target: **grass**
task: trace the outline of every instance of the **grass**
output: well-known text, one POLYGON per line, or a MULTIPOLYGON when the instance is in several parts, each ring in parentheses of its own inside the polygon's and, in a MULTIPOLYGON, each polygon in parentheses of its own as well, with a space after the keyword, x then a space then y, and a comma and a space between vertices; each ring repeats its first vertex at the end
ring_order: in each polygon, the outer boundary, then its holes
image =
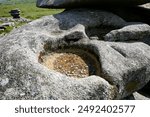
POLYGON ((7 5, 0 5, 0 17, 11 17, 9 13, 10 10, 18 8, 21 10, 21 16, 26 18, 31 19, 33 20, 41 17, 45 15, 50 15, 59 13, 63 11, 62 9, 49 9, 37 8, 35 3, 25 3, 27 4, 23 4, 7 5))
POLYGON ((0 24, 4 23, 0 21, 0 24))
MULTIPOLYGON (((7 26, 5 30, 0 30, 0 34, 4 35, 8 33, 14 29, 14 27, 13 26, 9 26, 8 28, 7 26)), ((27 23, 20 22, 18 23, 16 23, 15 28, 17 28, 27 23)), ((1 22, 0 24, 2 24, 1 22)))
MULTIPOLYGON (((14 5, 6 4, 0 4, 0 17, 11 17, 11 15, 9 13, 10 10, 15 9, 17 8, 21 10, 21 14, 20 12, 21 17, 28 18, 26 19, 34 20, 39 18, 43 16, 55 14, 59 13, 63 11, 63 9, 51 9, 37 8, 35 3, 27 3, 23 4, 12 4, 14 5)), ((1 33, 5 34, 9 33, 13 28, 14 27, 7 27, 6 30, 2 31, 0 31, 0 34, 3 34, 1 33)), ((25 23, 17 23, 17 26, 15 27, 18 27, 24 24, 25 23)), ((0 21, 0 24, 4 23, 0 21)))
POLYGON ((13 28, 14 27, 7 27, 4 31, 0 31, 0 34, 3 34, 1 33, 5 34, 9 33, 13 28))

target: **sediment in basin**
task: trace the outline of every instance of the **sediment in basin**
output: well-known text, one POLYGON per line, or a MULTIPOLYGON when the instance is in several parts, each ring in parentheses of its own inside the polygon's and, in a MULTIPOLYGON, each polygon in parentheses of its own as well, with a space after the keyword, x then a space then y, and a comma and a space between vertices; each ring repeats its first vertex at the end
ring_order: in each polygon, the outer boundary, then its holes
POLYGON ((42 54, 44 55, 40 56, 40 63, 48 68, 48 69, 53 70, 54 70, 61 73, 71 77, 79 78, 83 78, 92 75, 100 75, 100 65, 98 59, 95 57, 96 56, 88 51, 80 49, 70 48, 68 49, 61 49, 51 52, 50 52, 46 54, 42 54))

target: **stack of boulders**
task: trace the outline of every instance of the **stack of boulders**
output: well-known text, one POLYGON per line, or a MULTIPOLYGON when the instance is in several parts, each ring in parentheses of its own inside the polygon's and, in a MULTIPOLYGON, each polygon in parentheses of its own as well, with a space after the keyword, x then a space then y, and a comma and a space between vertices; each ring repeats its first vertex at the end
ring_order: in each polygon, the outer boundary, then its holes
POLYGON ((18 9, 14 9, 9 12, 10 13, 12 17, 0 17, 0 22, 2 22, 0 25, 0 37, 4 35, 5 35, 5 30, 10 27, 12 28, 16 28, 17 27, 19 23, 27 23, 31 21, 31 20, 21 17, 20 16, 20 10, 18 9))
POLYGON ((20 10, 19 9, 15 9, 13 10, 12 10, 9 12, 14 19, 20 18, 20 10))
MULTIPOLYGON (((117 10, 115 15, 112 10, 116 8, 125 9, 135 9, 139 8, 136 6, 150 1, 150 0, 38 0, 36 6, 50 8, 65 8, 66 10, 61 13, 54 15, 46 16, 31 22, 19 28, 14 30, 6 36, 0 39, 0 99, 48 99, 52 100, 63 99, 83 99, 87 100, 92 99, 131 99, 131 97, 138 99, 139 94, 135 93, 145 86, 150 80, 150 26, 137 17, 133 18, 134 21, 130 22, 131 19, 127 17, 123 18, 116 14, 121 14, 122 11, 117 10), (43 55, 55 51, 66 48, 76 48, 88 52, 93 53, 98 61, 100 69, 99 68, 100 75, 93 75, 82 78, 73 78, 54 70, 51 70, 39 62, 39 58, 43 55)), ((145 21, 147 21, 148 17, 144 17, 145 21)))

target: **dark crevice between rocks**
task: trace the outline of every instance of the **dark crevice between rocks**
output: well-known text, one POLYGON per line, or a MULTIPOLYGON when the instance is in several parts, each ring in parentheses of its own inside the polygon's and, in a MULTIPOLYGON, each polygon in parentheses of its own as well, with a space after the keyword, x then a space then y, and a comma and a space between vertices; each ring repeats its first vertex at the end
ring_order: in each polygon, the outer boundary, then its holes
POLYGON ((139 40, 142 42, 148 45, 150 45, 150 37, 145 39, 139 40))
MULTIPOLYGON (((89 8, 91 9, 83 8, 78 8, 80 9, 75 8, 67 9, 63 12, 59 14, 54 15, 54 19, 55 17, 59 22, 59 28, 62 30, 68 30, 78 25, 79 25, 79 24, 84 26, 86 31, 85 32, 90 36, 88 37, 97 35, 97 37, 101 37, 106 34, 112 30, 117 29, 122 27, 123 26, 113 24, 109 24, 109 21, 106 22, 105 19, 103 19, 99 18, 99 15, 98 18, 99 19, 104 21, 99 21, 99 23, 95 23, 98 25, 91 25, 91 24, 90 20, 89 23, 88 25, 88 20, 87 21, 85 17, 84 21, 83 19, 79 17, 79 19, 74 19, 76 14, 81 12, 81 13, 83 12, 84 17, 86 13, 85 11, 87 10, 87 15, 89 12, 89 18, 90 18, 92 19, 91 20, 95 20, 94 19, 93 17, 93 19, 91 18, 91 14, 92 15, 89 11, 89 9, 92 13, 93 11, 98 12, 102 11, 105 9, 102 7, 100 8, 89 8), (69 15, 71 17, 69 21, 67 18, 68 18, 69 15), (64 18, 64 13, 67 16, 65 17, 64 18), (73 12, 73 15, 70 13, 73 12), (65 19, 65 23, 64 21, 65 19)), ((92 16, 95 17, 96 17, 96 13, 95 15, 92 16)), ((86 15, 87 19, 88 19, 88 17, 86 15)), ((102 17, 103 18, 103 14, 102 17)), ((120 23, 119 21, 118 23, 120 23)), ((78 18, 78 15, 77 16, 78 18)))
POLYGON ((134 98, 133 94, 132 94, 128 96, 123 98, 123 99, 120 100, 135 100, 135 96, 134 98))
POLYGON ((150 9, 141 7, 139 6, 135 6, 131 7, 126 7, 118 8, 120 7, 116 8, 111 7, 103 8, 103 9, 109 12, 111 12, 121 17, 128 22, 141 22, 146 23, 150 25, 150 9))
POLYGON ((139 93, 149 98, 150 98, 150 81, 148 84, 143 87, 143 88, 138 91, 138 93, 139 93))
POLYGON ((103 26, 99 26, 97 27, 89 27, 85 29, 85 31, 87 35, 89 38, 89 39, 94 40, 94 39, 97 40, 104 40, 104 36, 111 31, 117 29, 113 27, 103 26))
POLYGON ((77 31, 75 31, 69 34, 64 36, 63 39, 66 43, 70 44, 71 43, 77 42, 83 39, 84 37, 85 39, 85 36, 83 32, 77 31))

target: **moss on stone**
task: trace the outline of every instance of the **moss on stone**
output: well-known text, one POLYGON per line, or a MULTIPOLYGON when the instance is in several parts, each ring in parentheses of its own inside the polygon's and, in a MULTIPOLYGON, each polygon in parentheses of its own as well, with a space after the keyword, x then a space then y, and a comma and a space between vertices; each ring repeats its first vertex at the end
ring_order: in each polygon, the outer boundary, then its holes
POLYGON ((139 83, 136 81, 132 81, 128 83, 125 88, 127 92, 131 92, 137 89, 139 83))

